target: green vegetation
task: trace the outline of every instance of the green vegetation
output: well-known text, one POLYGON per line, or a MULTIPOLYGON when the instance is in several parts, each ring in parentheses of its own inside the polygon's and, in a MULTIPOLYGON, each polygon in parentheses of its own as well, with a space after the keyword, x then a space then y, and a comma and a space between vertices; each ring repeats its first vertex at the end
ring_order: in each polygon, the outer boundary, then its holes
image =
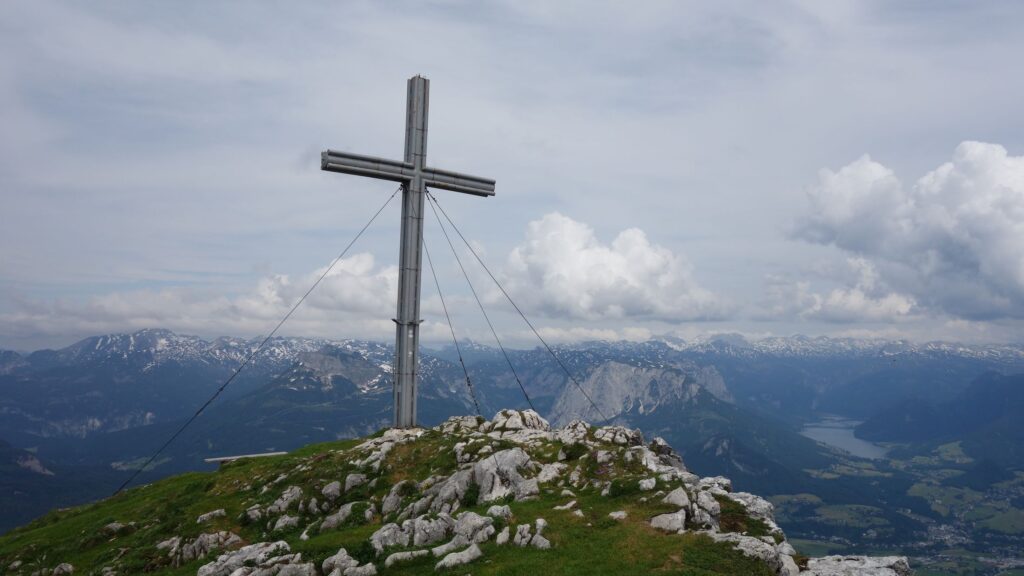
POLYGON ((882 526, 886 525, 887 521, 880 517, 881 509, 874 507, 858 505, 829 505, 817 507, 818 518, 825 523, 853 527, 864 528, 882 526))
MULTIPOLYGON (((319 564, 343 547, 361 562, 375 561, 381 575, 433 574, 437 558, 429 556, 385 569, 367 539, 394 515, 382 519, 379 514, 364 515, 372 502, 380 503, 396 483, 452 474, 459 468, 453 450, 461 436, 429 430, 413 441, 395 444, 382 460, 378 471, 366 466, 357 440, 311 445, 285 456, 234 461, 211 473, 189 473, 139 487, 97 503, 53 512, 0 538, 0 567, 20 559, 24 575, 65 561, 74 565, 76 574, 98 573, 103 566, 116 566, 119 574, 193 574, 221 551, 176 567, 158 543, 176 536, 188 541, 204 533, 227 531, 239 535, 243 544, 284 540, 307 561, 319 564), (298 526, 272 532, 273 517, 248 521, 246 511, 255 505, 265 511, 291 485, 302 489, 302 502, 307 503, 332 481, 342 481, 353 472, 369 474, 368 481, 341 494, 330 509, 353 502, 352 514, 334 530, 307 529, 322 517, 291 506, 288 513, 301 518, 298 526), (198 525, 196 517, 223 507, 226 515, 198 525)), ((698 533, 665 534, 650 527, 649 518, 675 510, 656 498, 645 498, 637 486, 640 479, 650 475, 636 460, 627 463, 620 452, 600 466, 584 451, 553 442, 527 448, 536 462, 554 461, 560 449, 594 479, 587 487, 575 490, 576 510, 553 510, 568 501, 557 484, 543 485, 537 499, 510 502, 512 527, 545 518, 549 524, 544 533, 553 546, 547 550, 496 545, 493 539, 481 545, 484 557, 450 574, 534 576, 540 571, 556 574, 611 575, 629 573, 705 576, 720 574, 771 575, 767 565, 698 533), (626 511, 623 521, 609 518, 610 511, 626 511), (601 486, 610 480, 610 495, 601 496, 601 486)), ((756 536, 769 535, 766 523, 748 516, 742 504, 720 496, 722 529, 756 536)), ((490 504, 480 501, 482 488, 473 482, 459 499, 461 509, 484 513, 490 504)), ((422 496, 415 482, 406 482, 396 492, 406 504, 422 496)), ((500 440, 470 444, 475 454, 487 443, 496 451, 512 444, 500 440)))
POLYGON ((1024 511, 1016 508, 1010 508, 1006 510, 993 510, 991 516, 982 520, 979 524, 986 529, 1007 534, 1020 534, 1024 533, 1024 511))
POLYGON ((721 531, 743 533, 748 535, 758 537, 771 535, 768 525, 761 520, 750 517, 743 505, 729 498, 722 496, 715 496, 721 508, 721 514, 719 519, 721 531))

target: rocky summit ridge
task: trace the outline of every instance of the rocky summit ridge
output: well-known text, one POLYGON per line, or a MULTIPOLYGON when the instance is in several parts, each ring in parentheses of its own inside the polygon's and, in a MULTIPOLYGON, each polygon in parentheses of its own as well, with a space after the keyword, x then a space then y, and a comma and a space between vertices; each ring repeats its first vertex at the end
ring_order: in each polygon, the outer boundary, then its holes
POLYGON ((195 574, 199 576, 340 576, 385 574, 535 574, 539 569, 558 574, 679 574, 848 575, 905 576, 912 573, 905 557, 843 557, 807 558, 797 553, 773 519, 773 505, 757 495, 734 491, 727 477, 700 477, 688 471, 679 455, 660 437, 647 442, 639 431, 617 426, 594 426, 578 420, 556 429, 532 410, 502 410, 492 419, 456 416, 431 429, 389 429, 367 439, 311 446, 282 457, 234 460, 213 473, 191 473, 140 487, 95 504, 56 512, 0 537, 0 573, 25 576, 163 574, 195 574))

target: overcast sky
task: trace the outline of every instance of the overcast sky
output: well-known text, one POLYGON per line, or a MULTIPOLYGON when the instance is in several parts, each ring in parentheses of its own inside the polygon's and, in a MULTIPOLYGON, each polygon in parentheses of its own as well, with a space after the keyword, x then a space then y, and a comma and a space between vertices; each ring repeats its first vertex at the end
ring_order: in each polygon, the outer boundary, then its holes
MULTIPOLYGON (((406 79, 420 73, 431 80, 429 165, 496 178, 497 196, 485 199, 438 190, 438 199, 521 305, 552 340, 741 333, 875 336, 970 341, 1024 341, 1024 39, 1024 4, 1017 2, 523 2, 62 2, 6 1, 0 9, 0 346, 21 350, 64 345, 82 336, 157 326, 205 336, 266 334, 394 190, 389 183, 319 171, 319 152, 330 148, 400 159, 403 149, 406 79)), ((392 338, 400 210, 393 203, 281 332, 306 336, 392 338)), ((460 337, 492 341, 433 218, 428 216, 426 238, 460 337)), ((469 271, 505 339, 527 347, 534 344, 478 268, 469 271)), ((429 270, 424 274, 424 337, 440 343, 447 334, 429 270)))

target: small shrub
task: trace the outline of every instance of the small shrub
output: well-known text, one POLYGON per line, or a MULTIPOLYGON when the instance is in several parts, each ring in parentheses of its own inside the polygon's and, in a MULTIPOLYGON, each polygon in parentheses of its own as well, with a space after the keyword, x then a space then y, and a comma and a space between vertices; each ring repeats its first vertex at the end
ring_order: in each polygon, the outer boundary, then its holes
POLYGON ((367 539, 361 541, 358 545, 347 551, 349 555, 359 561, 360 564, 372 562, 376 560, 376 551, 373 547, 370 541, 367 539))
POLYGON ((638 482, 634 479, 617 479, 612 480, 612 481, 609 491, 609 497, 614 498, 638 494, 640 493, 638 482))
POLYGON ((572 461, 578 460, 582 456, 588 453, 588 447, 582 443, 573 443, 562 447, 562 448, 567 460, 572 461))
POLYGON ((480 493, 480 486, 474 482, 470 481, 465 492, 460 500, 460 504, 465 508, 471 508, 477 505, 480 493))
POLYGON ((416 494, 417 492, 416 484, 413 482, 405 482, 400 485, 398 491, 398 495, 403 498, 412 496, 416 494))
POLYGON ((354 505, 350 514, 341 525, 341 527, 348 527, 361 525, 366 523, 365 513, 369 508, 369 503, 361 502, 354 505))

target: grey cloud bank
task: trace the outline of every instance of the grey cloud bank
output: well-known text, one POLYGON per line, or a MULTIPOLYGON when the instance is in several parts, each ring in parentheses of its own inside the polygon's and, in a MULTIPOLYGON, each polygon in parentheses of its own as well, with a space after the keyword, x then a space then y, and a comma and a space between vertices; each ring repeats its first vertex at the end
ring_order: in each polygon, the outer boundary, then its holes
MULTIPOLYGON (((430 154, 436 163, 496 177, 499 196, 484 201, 440 195, 446 207, 550 334, 568 339, 729 330, 760 334, 792 332, 981 340, 1020 340, 1024 292, 1021 170, 1024 79, 1013 73, 1024 50, 1024 7, 1013 3, 924 4, 783 2, 653 3, 630 7, 609 3, 313 3, 279 6, 93 4, 10 1, 0 13, 0 243, 0 346, 22 349, 65 343, 81 335, 154 326, 212 335, 264 333, 391 191, 386 185, 318 173, 318 151, 330 147, 391 157, 401 152, 405 78, 419 72, 433 79, 430 154)), ((288 329, 295 334, 389 338, 398 214, 392 210, 288 329)), ((464 334, 487 335, 448 256, 438 266, 464 334)), ((513 333, 521 329, 496 299, 501 329, 513 333)), ((440 328, 436 296, 428 296, 426 319, 440 328)), ((444 242, 427 224, 431 247, 444 242)))

